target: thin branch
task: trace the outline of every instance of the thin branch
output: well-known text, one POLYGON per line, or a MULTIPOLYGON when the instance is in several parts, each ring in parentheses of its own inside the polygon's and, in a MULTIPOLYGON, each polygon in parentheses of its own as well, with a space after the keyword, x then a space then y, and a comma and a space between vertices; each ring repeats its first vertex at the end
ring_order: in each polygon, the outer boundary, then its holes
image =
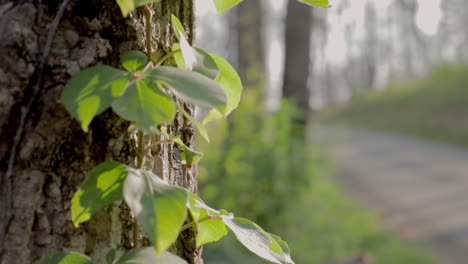
POLYGON ((152 37, 152 17, 153 11, 151 10, 152 6, 152 4, 147 4, 149 5, 145 5, 144 9, 145 21, 145 27, 146 41, 146 45, 148 61, 152 63, 152 42, 151 44, 152 37))
POLYGON ((160 59, 155 65, 155 67, 158 67, 159 66, 165 61, 175 54, 179 53, 180 51, 181 53, 181 49, 177 49, 167 54, 160 59))
POLYGON ((157 141, 153 143, 149 146, 148 146, 144 149, 144 153, 147 153, 150 149, 155 147, 159 145, 160 144, 166 143, 170 143, 174 141, 171 139, 166 139, 168 140, 163 140, 157 141))
POLYGON ((196 221, 192 221, 186 224, 181 227, 179 232, 182 232, 194 226, 199 223, 200 223, 213 219, 217 219, 217 217, 213 216, 209 216, 205 218, 204 218, 197 222, 196 221))
MULTIPOLYGON (((146 43, 146 50, 149 63, 150 65, 152 61, 152 45, 151 41, 152 31, 152 12, 153 5, 150 3, 144 6, 145 21, 146 43)), ((138 151, 137 156, 137 164, 136 169, 142 169, 144 164, 146 151, 144 144, 144 132, 141 130, 138 131, 137 147, 138 151)), ((133 248, 137 248, 139 240, 139 223, 135 216, 133 223, 133 248)))

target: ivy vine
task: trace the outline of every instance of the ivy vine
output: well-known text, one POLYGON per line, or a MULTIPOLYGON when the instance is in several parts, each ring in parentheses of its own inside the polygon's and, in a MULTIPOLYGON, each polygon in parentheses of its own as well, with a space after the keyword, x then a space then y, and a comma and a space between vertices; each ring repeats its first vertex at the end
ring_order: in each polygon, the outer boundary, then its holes
MULTIPOLYGON (((64 88, 61 100, 70 114, 79 121, 82 129, 88 132, 88 126, 94 118, 110 107, 120 117, 132 123, 134 128, 138 129, 138 151, 137 164, 135 168, 113 161, 103 162, 89 172, 71 200, 71 211, 72 221, 75 227, 88 220, 103 207, 124 200, 136 219, 134 229, 134 249, 126 252, 117 259, 115 248, 107 254, 107 264, 146 263, 185 264, 185 261, 166 251, 176 240, 180 232, 190 228, 197 228, 196 246, 217 241, 231 231, 243 245, 258 256, 275 263, 293 263, 287 243, 277 236, 269 233, 249 220, 235 216, 227 211, 214 209, 205 204, 201 198, 183 188, 170 185, 152 172, 143 169, 143 161, 146 150, 143 145, 143 137, 145 133, 160 134, 170 142, 177 144, 182 152, 182 165, 189 167, 201 160, 202 154, 186 146, 180 138, 169 136, 165 124, 173 121, 176 111, 180 111, 196 128, 205 140, 210 141, 204 125, 211 121, 225 117, 239 105, 242 88, 241 80, 232 66, 222 57, 191 46, 186 39, 186 34, 180 21, 172 14, 171 21, 179 41, 172 48, 172 52, 155 62, 153 62, 150 39, 147 40, 147 54, 134 50, 124 53, 121 58, 123 70, 100 64, 86 69, 73 76, 64 88), (200 123, 187 113, 175 98, 209 111, 200 123), (137 248, 139 228, 148 235, 153 247, 137 248), (174 58, 177 67, 161 66, 169 58, 174 58)), ((37 264, 89 264, 93 263, 87 256, 74 252, 66 253, 60 252, 45 257, 35 262, 37 264)), ((124 17, 138 7, 144 6, 147 30, 147 36, 151 28, 152 4, 159 0, 116 0, 124 17)), ((238 4, 242 0, 213 0, 220 14, 238 4)), ((328 8, 328 0, 298 0, 302 2, 328 8)))

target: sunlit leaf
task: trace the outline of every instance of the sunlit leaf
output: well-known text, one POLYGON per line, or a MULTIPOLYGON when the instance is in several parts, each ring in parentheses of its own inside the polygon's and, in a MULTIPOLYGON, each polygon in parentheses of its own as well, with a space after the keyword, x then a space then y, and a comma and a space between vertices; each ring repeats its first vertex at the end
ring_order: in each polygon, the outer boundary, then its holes
POLYGON ((179 187, 171 186, 149 171, 131 169, 127 178, 124 184, 124 198, 129 207, 140 223, 142 230, 146 232, 153 243, 158 256, 164 251, 177 239, 180 229, 186 218, 187 191, 179 187))
POLYGON ((121 10, 123 16, 125 17, 136 8, 152 2, 158 2, 161 0, 117 0, 117 4, 118 4, 121 10))
POLYGON ((272 238, 276 241, 281 248, 284 254, 286 262, 289 263, 294 263, 290 255, 290 250, 288 244, 278 236, 270 233, 267 234, 271 236, 271 238, 272 238))
POLYGON ((297 0, 300 2, 305 3, 311 5, 317 6, 325 8, 328 8, 330 5, 328 0, 297 0))
MULTIPOLYGON (((175 49, 180 48, 181 52, 174 55, 178 57, 182 56, 184 69, 191 71, 193 71, 194 66, 196 63, 196 58, 195 51, 184 37, 181 37, 180 42, 180 44, 174 44, 175 49)), ((178 59, 176 59, 176 62, 181 61, 178 59)))
POLYGON ((179 19, 175 16, 176 15, 171 14, 171 23, 174 27, 176 33, 176 37, 177 36, 179 40, 180 38, 180 34, 182 34, 182 36, 186 38, 187 36, 187 35, 183 26, 179 19))
POLYGON ((198 48, 194 48, 182 37, 180 40, 180 44, 176 42, 173 46, 173 52, 179 49, 182 51, 179 53, 175 53, 174 58, 178 67, 182 69, 186 69, 192 71, 197 72, 211 79, 215 79, 219 76, 220 72, 216 63, 210 55, 206 52, 198 48))
POLYGON ((71 78, 65 87, 62 94, 61 100, 70 114, 80 122, 83 130, 87 131, 88 126, 94 117, 100 114, 110 106, 115 99, 121 95, 124 91, 130 78, 129 73, 104 65, 97 65, 86 69, 78 73, 71 78))
POLYGON ((198 230, 197 234, 196 241, 197 246, 201 246, 208 243, 215 242, 222 238, 223 237, 228 234, 229 230, 221 219, 210 219, 210 220, 204 221, 198 224, 198 230))
POLYGON ((187 262, 179 257, 171 253, 167 252, 163 252, 159 258, 156 254, 156 250, 152 247, 147 247, 145 248, 139 248, 128 251, 115 263, 118 264, 187 264, 187 262))
POLYGON ((219 216, 224 215, 228 215, 227 211, 219 211, 212 208, 206 205, 196 194, 190 193, 189 200, 189 210, 192 217, 197 223, 197 234, 196 241, 197 247, 208 243, 217 241, 223 237, 227 234, 229 230, 219 216))
POLYGON ((223 221, 226 225, 235 235, 238 240, 248 249, 257 255, 271 262, 283 264, 294 263, 291 259, 288 252, 284 252, 282 246, 284 246, 284 241, 278 243, 276 239, 256 224, 246 219, 237 217, 236 218, 221 216, 223 221))
POLYGON ((135 72, 142 68, 146 65, 148 61, 147 57, 143 52, 135 50, 131 50, 126 52, 122 55, 121 60, 122 65, 126 70, 131 72, 135 72))
POLYGON ((208 133, 206 129, 201 123, 196 120, 191 116, 180 106, 176 104, 177 107, 182 113, 195 127, 202 137, 209 143, 209 137, 208 133))
POLYGON ((75 226, 77 226, 81 223, 88 221, 94 213, 103 207, 123 199, 122 190, 124 181, 127 175, 127 166, 123 164, 113 161, 107 161, 100 164, 87 174, 84 181, 74 195, 71 201, 71 208, 72 220, 75 226))
POLYGON ((39 260, 34 262, 34 264, 93 264, 93 262, 86 256, 79 253, 73 252, 68 253, 60 252, 59 253, 55 253, 48 256, 44 257, 39 260))
POLYGON ((171 89, 177 97, 188 103, 207 108, 214 108, 227 103, 227 95, 223 88, 216 82, 201 74, 193 72, 172 67, 160 66, 146 73, 148 77, 155 81, 164 83, 167 87, 171 89))
POLYGON ((219 106, 216 110, 212 110, 208 112, 207 116, 203 119, 203 124, 210 122, 229 115, 232 111, 238 107, 241 97, 243 86, 240 78, 236 71, 230 64, 230 63, 223 58, 215 54, 210 54, 211 57, 215 62, 220 72, 220 74, 216 80, 223 88, 226 92, 228 96, 228 100, 227 104, 219 106))
POLYGON ((243 0, 214 0, 215 5, 219 13, 222 13, 229 9, 233 7, 242 1, 243 0))
POLYGON ((165 94, 150 81, 144 79, 132 83, 127 89, 125 93, 112 104, 112 109, 121 117, 129 121, 135 122, 136 127, 142 130, 150 132, 154 130, 155 126, 161 123, 170 122, 174 119, 175 113, 175 107, 171 98, 165 94))

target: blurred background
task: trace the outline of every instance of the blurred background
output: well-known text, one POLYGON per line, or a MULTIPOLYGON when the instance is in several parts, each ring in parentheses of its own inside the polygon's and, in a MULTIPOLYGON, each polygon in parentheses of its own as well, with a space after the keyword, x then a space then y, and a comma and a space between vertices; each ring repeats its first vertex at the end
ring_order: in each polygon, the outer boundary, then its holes
MULTIPOLYGON (((226 57, 237 69, 245 87, 240 107, 226 120, 210 126, 211 143, 198 142, 199 149, 206 154, 200 165, 200 191, 203 198, 216 208, 223 208, 256 222, 268 231, 279 235, 290 244, 293 259, 299 264, 468 264, 468 86, 468 13, 468 2, 463 0, 333 0, 329 9, 310 7, 293 0, 247 0, 222 15, 217 14, 210 0, 197 0, 197 46, 226 57)), ((266 263, 249 253, 229 236, 218 243, 204 247, 205 263, 266 263)))

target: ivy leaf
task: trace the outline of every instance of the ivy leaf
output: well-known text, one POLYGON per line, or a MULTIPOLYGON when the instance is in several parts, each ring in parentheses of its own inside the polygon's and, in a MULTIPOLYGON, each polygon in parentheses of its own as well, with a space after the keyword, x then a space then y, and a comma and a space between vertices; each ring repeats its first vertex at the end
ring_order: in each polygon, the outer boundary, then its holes
POLYGON ((228 98, 228 102, 224 105, 218 106, 217 110, 212 110, 208 112, 207 116, 203 119, 203 124, 210 122, 229 115, 232 111, 238 107, 241 97, 243 86, 240 78, 236 71, 228 61, 221 57, 215 54, 210 53, 210 56, 215 62, 220 72, 220 74, 216 80, 223 88, 227 94, 228 98), (224 112, 224 115, 220 114, 224 112))
POLYGON ((198 224, 198 230, 196 239, 196 243, 197 247, 208 243, 215 242, 219 240, 223 237, 228 234, 229 230, 221 219, 211 219, 202 222, 198 224))
POLYGON ((328 0, 297 0, 300 2, 305 3, 307 4, 321 7, 326 8, 330 7, 329 2, 328 0))
POLYGON ((146 232, 153 243, 158 256, 170 246, 177 239, 180 229, 186 218, 186 214, 187 192, 182 188, 171 186, 149 171, 130 169, 129 174, 124 184, 124 198, 129 207, 140 223, 142 230, 146 232))
POLYGON ((220 72, 217 65, 208 53, 203 50, 198 48, 194 48, 188 43, 184 37, 180 37, 180 43, 175 43, 172 48, 173 52, 179 49, 182 51, 179 53, 174 53, 174 59, 178 67, 182 69, 188 69, 186 70, 197 72, 209 78, 214 80, 219 76, 220 72))
POLYGON ((290 250, 288 244, 284 241, 278 236, 270 233, 268 233, 278 244, 281 248, 285 256, 287 264, 288 263, 294 263, 294 262, 291 258, 290 254, 290 250))
POLYGON ((197 233, 196 242, 197 246, 201 246, 208 243, 217 241, 223 237, 227 234, 229 230, 219 216, 228 214, 225 210, 219 211, 214 209, 206 205, 196 194, 190 193, 189 210, 192 217, 197 222, 197 233))
POLYGON ((88 173, 84 181, 74 195, 71 201, 71 211, 73 224, 77 227, 81 223, 88 221, 94 213, 103 207, 123 199, 122 192, 123 184, 127 174, 127 166, 123 164, 113 161, 107 161, 100 164, 88 173))
POLYGON ((39 260, 34 262, 34 264, 93 264, 93 262, 86 256, 79 253, 73 252, 68 253, 62 252, 58 252, 60 253, 55 253, 48 256, 44 257, 39 260))
POLYGON ((177 33, 177 37, 180 43, 175 43, 172 47, 172 51, 181 50, 181 53, 175 53, 173 57, 176 62, 177 66, 182 69, 186 69, 192 71, 200 73, 206 76, 211 79, 215 79, 219 75, 219 71, 216 64, 209 54, 201 49, 196 49, 191 46, 186 39, 187 36, 181 22, 180 22, 176 16, 171 15, 171 21, 177 33))
POLYGON ((261 227, 247 219, 237 217, 235 218, 227 216, 221 216, 223 221, 235 235, 240 242, 248 249, 257 255, 271 262, 282 264, 294 263, 289 255, 289 248, 288 252, 284 252, 282 246, 284 247, 285 242, 283 241, 279 243, 275 237, 271 236, 268 232, 264 231, 261 227))
POLYGON ((187 113, 182 107, 177 104, 176 103, 177 108, 195 127, 200 134, 205 140, 205 141, 209 143, 210 141, 208 133, 204 126, 187 113))
POLYGON ((116 256, 116 250, 115 248, 111 248, 106 255, 106 260, 107 264, 113 264, 116 256))
POLYGON ((182 151, 182 164, 186 165, 190 167, 195 164, 196 164, 200 161, 203 156, 203 154, 192 149, 185 145, 183 141, 181 140, 180 136, 176 136, 178 137, 173 138, 173 141, 177 143, 182 151))
POLYGON ((146 73, 148 77, 157 82, 163 83, 173 91, 175 95, 186 102, 206 108, 214 108, 227 103, 228 98, 226 93, 220 85, 207 77, 197 73, 172 67, 161 66, 151 70, 146 73))
POLYGON ((186 261, 171 253, 167 252, 163 252, 161 256, 158 258, 155 251, 153 247, 148 247, 142 248, 133 249, 127 252, 118 260, 116 264, 175 264, 187 264, 186 261))
POLYGON ((136 8, 152 2, 158 2, 161 0, 117 0, 117 4, 118 4, 121 10, 123 16, 125 17, 136 8))
POLYGON ((171 23, 174 27, 176 34, 176 35, 179 40, 182 33, 182 36, 186 38, 187 36, 187 35, 183 26, 179 19, 175 16, 176 15, 171 14, 171 23))
POLYGON ((153 131, 156 125, 166 122, 170 122, 174 119, 175 113, 175 108, 172 99, 164 93, 147 79, 143 79, 132 83, 127 89, 125 93, 112 104, 112 108, 114 112, 126 120, 135 122, 136 127, 145 131, 153 131))
POLYGON ((243 0, 214 0, 215 5, 218 11, 218 13, 222 13, 229 9, 233 7, 242 1, 243 0))
POLYGON ((131 50, 126 52, 122 55, 121 60, 122 65, 127 71, 134 72, 138 71, 146 65, 148 61, 147 57, 143 52, 135 50, 131 50))
POLYGON ((61 100, 68 112, 81 123, 81 128, 87 132, 88 126, 94 117, 100 114, 111 105, 115 98, 119 97, 124 91, 130 78, 127 72, 103 65, 96 65, 80 72, 73 76, 66 85, 62 94, 61 100))

